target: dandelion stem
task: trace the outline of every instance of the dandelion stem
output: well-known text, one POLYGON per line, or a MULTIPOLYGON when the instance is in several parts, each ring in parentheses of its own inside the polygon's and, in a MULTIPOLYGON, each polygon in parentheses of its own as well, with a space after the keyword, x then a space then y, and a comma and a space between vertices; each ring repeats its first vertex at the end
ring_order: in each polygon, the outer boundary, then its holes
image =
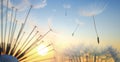
POLYGON ((7 45, 6 45, 8 41, 6 41, 6 39, 7 27, 8 15, 8 4, 9 0, 7 0, 7 4, 6 11, 6 15, 5 26, 5 30, 4 37, 5 47, 5 51, 6 53, 6 49, 7 45))
POLYGON ((14 41, 13 40, 14 34, 16 27, 17 23, 16 25, 17 21, 16 18, 17 10, 16 8, 15 12, 15 16, 13 22, 12 28, 10 29, 12 29, 11 32, 11 38, 10 42, 14 41))
POLYGON ((33 30, 32 30, 24 42, 21 49, 24 50, 27 45, 26 43, 29 43, 27 42, 30 37, 36 28, 36 26, 34 26, 33 30))
POLYGON ((10 43, 10 37, 12 36, 10 36, 12 23, 13 13, 14 6, 13 8, 12 6, 11 17, 9 29, 8 38, 8 43, 10 43))
POLYGON ((1 47, 3 47, 3 0, 1 0, 1 45, 2 43, 1 47))

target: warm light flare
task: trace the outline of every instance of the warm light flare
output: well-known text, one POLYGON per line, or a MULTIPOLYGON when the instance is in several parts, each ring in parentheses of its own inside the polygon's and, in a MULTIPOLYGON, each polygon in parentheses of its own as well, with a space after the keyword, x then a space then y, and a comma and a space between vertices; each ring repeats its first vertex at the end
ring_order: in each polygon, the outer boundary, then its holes
POLYGON ((38 54, 42 55, 43 56, 47 54, 48 52, 48 48, 44 45, 39 45, 37 48, 38 54))

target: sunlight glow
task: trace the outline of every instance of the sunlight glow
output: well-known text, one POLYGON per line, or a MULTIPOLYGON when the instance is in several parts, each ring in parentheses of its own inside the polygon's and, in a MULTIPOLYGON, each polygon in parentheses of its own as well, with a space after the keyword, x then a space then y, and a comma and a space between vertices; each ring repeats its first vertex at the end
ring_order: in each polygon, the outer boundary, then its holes
POLYGON ((48 53, 48 49, 45 45, 41 45, 37 47, 38 54, 43 56, 47 54, 48 53))

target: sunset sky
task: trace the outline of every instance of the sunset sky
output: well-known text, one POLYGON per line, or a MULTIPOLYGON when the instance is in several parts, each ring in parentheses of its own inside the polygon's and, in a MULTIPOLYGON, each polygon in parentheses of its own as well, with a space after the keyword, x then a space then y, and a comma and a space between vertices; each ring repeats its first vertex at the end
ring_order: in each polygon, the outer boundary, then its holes
MULTIPOLYGON (((68 55, 69 59, 72 55, 78 54, 81 58, 82 55, 80 55, 79 54, 83 54, 83 56, 83 57, 87 57, 91 54, 96 55, 94 54, 111 54, 112 57, 112 53, 108 53, 109 47, 112 50, 112 46, 120 50, 120 27, 119 29, 120 23, 120 0, 5 0, 0 0, 1 3, 3 1, 3 7, 0 2, 0 20, 1 18, 0 27, 0 42, 1 45, 0 48, 3 48, 4 51, 2 51, 3 54, 8 54, 8 55, 13 52, 14 52, 13 56, 15 56, 18 60, 22 61, 39 61, 45 59, 45 60, 50 59, 54 59, 51 61, 56 61, 55 57, 58 56, 57 58, 60 60, 57 61, 62 61, 59 57, 59 56, 62 58, 66 58, 68 53, 68 55), (98 45, 97 36, 99 37, 100 42, 98 45), (6 10, 7 8, 7 1, 8 1, 8 14, 6 10), (24 57, 19 58, 20 54, 21 56, 23 53, 24 57), (27 12, 28 14, 28 18, 26 18, 27 12), (18 10, 19 11, 15 12, 17 8, 18 10), (107 53, 104 53, 104 51, 107 51, 107 53), (16 15, 17 13, 16 18, 15 17, 15 13, 16 15), (26 19, 27 21, 25 25, 25 23, 26 19), (30 9, 30 13, 29 15, 29 11, 30 9), (20 53, 17 55, 15 54, 20 53), (33 7, 32 8, 32 9, 29 8, 33 7), (2 11, 3 8, 3 13, 2 11), (95 53, 98 52, 100 53, 95 53), (25 60, 23 59, 26 58, 25 60), (108 46, 108 50, 107 49, 108 46)), ((113 50, 116 51, 114 48, 113 50)), ((74 55, 73 57, 74 60, 74 55)))
POLYGON ((23 18, 25 17, 26 13, 30 6, 31 5, 33 5, 33 8, 30 14, 28 21, 27 20, 28 26, 25 27, 28 29, 30 29, 28 28, 35 26, 33 25, 37 25, 42 32, 47 32, 45 31, 49 30, 49 24, 52 29, 53 29, 53 33, 50 34, 48 39, 52 41, 53 39, 57 44, 62 45, 69 44, 67 45, 76 44, 86 44, 84 45, 92 44, 97 45, 96 34, 94 28, 92 16, 95 15, 96 25, 98 32, 98 34, 100 38, 100 43, 99 45, 104 46, 108 45, 112 45, 119 48, 120 38, 120 27, 119 29, 120 23, 120 1, 118 0, 42 0, 10 0, 9 7, 10 7, 13 5, 15 7, 19 10, 17 18, 19 22, 22 22, 23 18), (79 25, 79 26, 74 35, 73 37, 72 35, 73 31, 74 31, 77 25, 78 23, 79 25))

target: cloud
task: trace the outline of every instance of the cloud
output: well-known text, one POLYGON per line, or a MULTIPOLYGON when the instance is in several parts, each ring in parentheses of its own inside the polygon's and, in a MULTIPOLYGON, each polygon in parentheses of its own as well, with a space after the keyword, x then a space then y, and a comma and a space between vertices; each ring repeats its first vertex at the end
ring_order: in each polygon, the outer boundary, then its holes
POLYGON ((32 7, 35 8, 45 8, 43 7, 47 6, 47 0, 41 0, 37 1, 40 3, 35 5, 32 4, 32 2, 31 4, 29 0, 23 0, 27 3, 25 4, 32 5, 34 6, 32 7))

